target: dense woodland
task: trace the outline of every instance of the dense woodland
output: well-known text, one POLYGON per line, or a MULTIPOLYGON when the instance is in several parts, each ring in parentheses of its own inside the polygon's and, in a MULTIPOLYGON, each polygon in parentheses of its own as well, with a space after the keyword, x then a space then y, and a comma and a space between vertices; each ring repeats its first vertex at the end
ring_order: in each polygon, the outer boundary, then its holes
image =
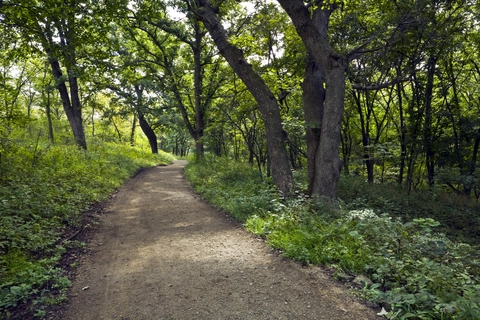
MULTIPOLYGON (((324 229, 344 230, 360 248, 364 238, 375 238, 373 230, 349 229, 355 219, 334 221, 345 210, 359 210, 380 224, 372 210, 418 220, 401 234, 401 223, 375 232, 401 235, 391 241, 399 247, 382 249, 400 252, 402 234, 415 249, 413 233, 429 243, 434 262, 449 254, 459 254, 446 260, 472 271, 459 276, 469 288, 456 283, 445 297, 434 296, 443 287, 418 286, 402 296, 387 279, 390 271, 371 273, 373 260, 339 266, 339 270, 377 277, 374 286, 364 290, 364 296, 389 306, 390 318, 439 318, 473 319, 480 314, 478 274, 480 263, 473 246, 478 246, 480 182, 478 161, 480 144, 480 3, 472 0, 371 0, 317 1, 287 0, 270 1, 196 0, 0 0, 0 230, 1 280, 0 289, 0 313, 39 291, 46 280, 58 284, 61 272, 45 274, 61 254, 56 238, 65 227, 79 222, 78 213, 69 213, 70 206, 97 201, 121 182, 109 182, 107 166, 126 167, 125 179, 139 167, 172 159, 161 150, 183 157, 194 154, 199 163, 191 182, 206 181, 203 163, 222 163, 227 159, 249 164, 243 170, 261 189, 252 191, 259 199, 240 195, 254 205, 236 217, 264 237, 298 226, 280 224, 268 214, 302 206, 309 212, 328 211, 324 229), (437 225, 439 219, 449 237, 469 243, 456 252, 446 239, 423 234, 437 225), (91 171, 105 190, 92 192, 80 179, 72 186, 60 179, 85 175, 91 171), (44 244, 29 245, 33 234, 44 234, 49 240, 44 244), (160 159, 133 152, 145 146, 160 159), (64 205, 57 200, 73 193, 79 196, 64 205), (447 199, 450 212, 432 205, 447 199), (391 190, 402 202, 391 201, 383 191, 391 190), (38 209, 48 202, 56 209, 38 209), (392 296, 378 296, 392 288, 392 296), (427 214, 419 214, 414 205, 422 208, 427 214), (43 263, 32 267, 41 256, 43 263), (34 267, 33 277, 25 275, 34 267), (397 295, 398 301, 387 300, 397 295)), ((306 263, 332 264, 332 260, 315 258, 294 246, 291 256, 306 263)), ((308 226, 304 233, 319 233, 318 222, 288 212, 287 216, 308 226)), ((269 239, 273 245, 283 250, 296 240, 269 239)), ((398 275, 398 287, 408 287, 398 275)), ((219 166, 217 172, 228 171, 228 166, 219 166)), ((412 270, 428 266, 411 264, 412 270)), ((234 175, 226 180, 244 179, 234 175)), ((42 296, 40 305, 50 298, 42 296)), ((36 311, 42 317, 43 308, 36 311)))

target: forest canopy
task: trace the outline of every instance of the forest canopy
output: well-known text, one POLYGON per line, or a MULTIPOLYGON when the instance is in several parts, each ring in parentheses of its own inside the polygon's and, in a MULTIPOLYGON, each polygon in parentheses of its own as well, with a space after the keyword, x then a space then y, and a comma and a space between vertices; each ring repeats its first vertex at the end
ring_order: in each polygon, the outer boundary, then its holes
POLYGON ((138 123, 155 154, 160 146, 185 155, 194 142, 195 153, 200 156, 206 152, 246 160, 271 175, 278 189, 287 196, 293 191, 292 169, 308 168, 309 193, 336 199, 340 172, 364 176, 370 182, 395 182, 409 189, 437 188, 476 198, 480 196, 477 161, 480 138, 478 114, 480 100, 477 85, 480 74, 478 4, 474 1, 277 1, 94 1, 80 0, 58 1, 1 1, 2 48, 1 122, 4 128, 20 125, 28 119, 47 119, 50 139, 54 141, 53 120, 67 118, 73 139, 80 148, 87 149, 87 135, 96 135, 95 126, 113 127, 111 139, 132 139, 138 123), (119 121, 130 122, 131 133, 119 133, 119 121))

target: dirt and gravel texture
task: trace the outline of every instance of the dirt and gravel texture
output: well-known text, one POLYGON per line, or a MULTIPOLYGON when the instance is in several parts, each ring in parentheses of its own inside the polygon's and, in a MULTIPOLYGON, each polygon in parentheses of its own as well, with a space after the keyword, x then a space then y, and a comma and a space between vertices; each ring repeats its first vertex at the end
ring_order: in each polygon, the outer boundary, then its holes
POLYGON ((210 205, 195 194, 182 175, 186 161, 175 161, 172 165, 155 167, 142 172, 124 185, 107 206, 92 240, 88 244, 88 253, 81 259, 70 293, 70 299, 64 310, 56 314, 61 319, 69 320, 112 319, 116 320, 195 319, 343 319, 379 319, 375 311, 354 298, 346 287, 333 281, 325 270, 318 267, 306 267, 282 257, 276 252, 267 247, 264 241, 245 231, 239 223, 210 205))

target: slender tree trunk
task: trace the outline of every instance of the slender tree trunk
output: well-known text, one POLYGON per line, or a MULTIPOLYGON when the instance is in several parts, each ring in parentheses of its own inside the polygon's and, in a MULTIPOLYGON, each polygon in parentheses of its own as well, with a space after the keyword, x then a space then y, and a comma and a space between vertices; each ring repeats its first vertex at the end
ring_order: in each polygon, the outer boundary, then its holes
MULTIPOLYGON (((476 170, 476 168, 478 156, 480 145, 480 128, 477 132, 477 137, 475 140, 474 146, 472 154, 472 159, 470 164, 470 168, 469 175, 473 176, 476 170)), ((471 194, 472 189, 472 185, 471 183, 469 184, 464 186, 463 194, 467 195, 465 196, 470 196, 471 194)))
POLYGON ((427 178, 428 184, 431 188, 434 184, 435 168, 433 144, 432 127, 432 101, 434 81, 434 77, 436 68, 436 64, 437 58, 431 56, 428 61, 427 66, 427 82, 425 92, 425 112, 424 137, 425 156, 427 172, 427 178))
POLYGON ((92 107, 91 119, 92 127, 92 137, 95 137, 95 107, 92 107))
POLYGON ((119 141, 122 141, 122 135, 117 125, 116 124, 114 119, 113 116, 110 116, 110 121, 111 121, 113 125, 119 141))
POLYGON ((45 111, 48 123, 48 125, 49 139, 52 144, 55 142, 54 139, 54 135, 52 118, 51 113, 51 106, 50 91, 47 91, 47 95, 45 103, 46 103, 45 107, 45 111))
MULTIPOLYGON (((365 115, 362 109, 361 93, 358 90, 357 92, 353 91, 353 95, 356 103, 357 110, 359 115, 361 131, 363 152, 364 163, 367 170, 367 180, 370 184, 374 182, 374 160, 373 153, 371 149, 370 140, 370 109, 368 95, 367 97, 365 102, 364 102, 367 106, 367 111, 365 115)), ((368 94, 368 92, 364 94, 368 94)))
POLYGON ((131 146, 135 146, 135 132, 137 124, 137 114, 135 113, 134 112, 133 117, 131 129, 130 138, 130 144, 131 146))
POLYGON ((220 52, 239 77, 244 83, 255 99, 259 106, 265 126, 267 142, 267 150, 269 157, 269 162, 273 179, 278 189, 287 197, 291 194, 293 186, 293 178, 285 146, 286 135, 282 127, 282 122, 277 100, 274 95, 257 72, 252 67, 246 60, 242 51, 230 43, 226 31, 215 13, 208 0, 197 0, 194 5, 191 1, 187 1, 195 13, 204 24, 220 52))
POLYGON ((194 60, 194 84, 195 124, 195 133, 196 155, 198 157, 202 157, 204 154, 204 144, 202 139, 204 134, 204 119, 205 115, 202 96, 203 88, 203 82, 202 84, 203 74, 201 58, 201 50, 203 34, 200 29, 200 21, 196 19, 194 24, 195 36, 195 41, 192 47, 193 54, 194 60))
MULTIPOLYGON (((401 150, 398 180, 397 181, 400 186, 403 182, 405 163, 407 154, 406 133, 406 129, 404 113, 403 106, 403 95, 402 84, 398 82, 397 87, 398 104, 399 110, 399 115, 400 123, 399 134, 400 146, 401 150)), ((397 74, 401 74, 399 70, 397 70, 397 74)))

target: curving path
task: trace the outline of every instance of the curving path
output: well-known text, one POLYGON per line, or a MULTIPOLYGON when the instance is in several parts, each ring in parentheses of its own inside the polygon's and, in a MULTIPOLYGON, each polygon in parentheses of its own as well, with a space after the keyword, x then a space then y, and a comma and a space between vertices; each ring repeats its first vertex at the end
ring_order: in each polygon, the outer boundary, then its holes
POLYGON ((76 320, 113 319, 117 320, 194 319, 339 319, 350 320, 377 319, 376 312, 355 300, 344 287, 331 281, 321 268, 305 268, 294 262, 282 258, 268 248, 263 242, 242 229, 240 225, 198 197, 184 180, 182 173, 186 161, 175 161, 173 165, 148 169, 126 183, 107 208, 93 239, 88 245, 90 254, 85 257, 79 268, 70 293, 70 301, 61 319, 76 320))

